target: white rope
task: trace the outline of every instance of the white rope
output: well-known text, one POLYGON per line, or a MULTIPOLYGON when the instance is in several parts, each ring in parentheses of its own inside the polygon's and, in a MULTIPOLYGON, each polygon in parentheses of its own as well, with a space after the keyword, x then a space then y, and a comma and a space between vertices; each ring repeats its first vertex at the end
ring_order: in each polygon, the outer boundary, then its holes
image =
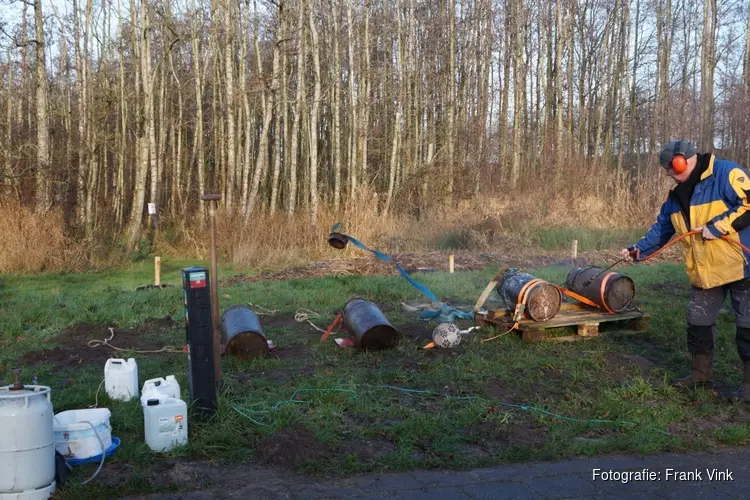
POLYGON ((174 346, 168 345, 156 350, 137 350, 120 348, 108 343, 114 338, 115 332, 114 328, 110 327, 109 328, 110 335, 103 340, 93 339, 87 343, 88 347, 93 348, 97 348, 105 345, 117 351, 130 351, 141 354, 146 353, 158 353, 163 352, 178 353, 182 353, 184 350, 177 350, 174 346))
POLYGON ((318 331, 324 333, 327 331, 321 328, 320 328, 313 323, 310 319, 311 318, 315 319, 321 316, 316 312, 308 309, 300 308, 295 313, 294 317, 295 321, 300 322, 306 322, 310 324, 314 328, 318 331))
POLYGON ((254 311, 257 315, 272 314, 274 314, 278 312, 278 310, 274 310, 266 308, 263 306, 257 304, 253 304, 249 302, 246 304, 252 308, 259 309, 254 311))
POLYGON ((99 392, 105 381, 105 379, 102 379, 101 383, 99 385, 95 395, 95 403, 94 405, 90 405, 89 408, 97 408, 98 406, 98 396, 99 392))
POLYGON ((105 460, 106 449, 105 449, 103 441, 100 436, 96 429, 92 423, 88 421, 81 421, 81 423, 86 423, 90 425, 92 429, 100 444, 102 451, 101 455, 101 459, 98 467, 94 474, 86 480, 80 483, 80 486, 84 486, 91 481, 98 475, 102 468, 105 460))

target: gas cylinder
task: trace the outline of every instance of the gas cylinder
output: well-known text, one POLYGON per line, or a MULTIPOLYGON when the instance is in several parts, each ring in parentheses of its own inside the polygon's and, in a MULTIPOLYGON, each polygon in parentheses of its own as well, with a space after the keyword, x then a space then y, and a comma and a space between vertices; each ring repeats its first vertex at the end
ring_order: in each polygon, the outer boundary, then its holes
POLYGON ((19 385, 16 375, 16 384, 0 388, 0 500, 21 498, 33 500, 48 499, 55 492, 55 453, 53 429, 54 412, 50 397, 51 393, 50 387, 38 385, 19 385))

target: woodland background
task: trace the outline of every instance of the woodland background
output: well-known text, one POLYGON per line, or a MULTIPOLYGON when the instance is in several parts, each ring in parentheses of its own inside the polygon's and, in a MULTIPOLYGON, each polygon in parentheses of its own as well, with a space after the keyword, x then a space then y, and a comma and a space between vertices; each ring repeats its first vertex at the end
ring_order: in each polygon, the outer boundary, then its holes
POLYGON ((220 193, 219 242, 224 257, 241 264, 277 266, 329 253, 324 238, 335 221, 367 244, 391 251, 424 249, 446 232, 464 231, 459 247, 482 250, 525 239, 537 228, 578 227, 621 229, 649 226, 669 186, 655 159, 661 146, 671 138, 690 138, 702 149, 750 166, 750 53, 749 49, 750 5, 746 0, 559 0, 209 0, 0 0, 0 219, 7 232, 0 253, 0 272, 82 269, 107 265, 123 257, 157 251, 205 258, 208 239, 203 193, 220 193), (149 218, 146 203, 156 203, 158 216, 149 218))

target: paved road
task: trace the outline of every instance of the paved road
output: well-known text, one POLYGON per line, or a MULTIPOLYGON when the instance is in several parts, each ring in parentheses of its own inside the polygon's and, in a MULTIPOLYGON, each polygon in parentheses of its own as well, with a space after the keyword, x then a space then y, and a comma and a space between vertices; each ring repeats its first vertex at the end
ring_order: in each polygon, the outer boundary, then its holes
POLYGON ((148 495, 140 498, 144 500, 193 500, 249 498, 258 499, 338 499, 342 498, 406 500, 432 499, 469 500, 500 499, 532 500, 559 499, 633 500, 640 499, 749 499, 750 495, 750 446, 720 453, 687 455, 667 454, 648 456, 611 456, 502 466, 464 471, 418 471, 407 473, 364 475, 343 479, 310 482, 309 478, 294 475, 270 477, 248 471, 247 477, 233 477, 232 484, 193 493, 148 495), (714 470, 723 473, 720 478, 708 476, 714 470))

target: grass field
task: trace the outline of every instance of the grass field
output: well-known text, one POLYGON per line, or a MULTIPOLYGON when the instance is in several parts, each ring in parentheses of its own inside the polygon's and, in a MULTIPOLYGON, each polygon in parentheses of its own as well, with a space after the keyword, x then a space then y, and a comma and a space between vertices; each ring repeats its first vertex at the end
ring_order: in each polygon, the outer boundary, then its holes
MULTIPOLYGON (((153 350, 170 344, 179 350, 185 342, 180 269, 200 262, 162 260, 162 282, 175 286, 160 290, 136 291, 136 287, 152 283, 152 265, 146 261, 125 270, 96 273, 3 276, 0 285, 0 385, 9 384, 16 366, 27 384, 36 373, 40 384, 51 386, 55 412, 97 406, 111 409, 113 434, 123 443, 96 480, 84 487, 74 486, 97 470, 95 465, 76 468, 61 498, 111 498, 128 493, 200 488, 206 485, 189 479, 173 485, 155 479, 160 466, 182 460, 226 460, 271 465, 319 475, 440 467, 456 469, 509 462, 614 452, 635 453, 694 450, 747 443, 750 438, 749 410, 710 391, 680 392, 669 386, 669 377, 686 373, 689 359, 685 344, 684 325, 689 286, 681 265, 632 266, 620 269, 636 281, 635 305, 652 314, 649 330, 641 334, 607 333, 596 339, 571 343, 523 343, 515 333, 484 344, 479 341, 493 334, 488 327, 465 337, 457 349, 422 349, 436 324, 417 320, 416 314, 401 311, 400 302, 425 299, 400 276, 346 276, 278 281, 249 281, 241 269, 220 268, 220 309, 236 304, 252 304, 259 314, 266 336, 278 346, 268 357, 248 362, 224 357, 219 413, 210 425, 189 420, 189 444, 166 454, 153 454, 144 443, 142 412, 137 399, 124 403, 111 401, 100 387, 107 357, 137 358, 140 380, 174 374, 180 383, 184 400, 188 398, 185 354, 177 353, 139 354, 133 350, 153 350), (396 349, 376 352, 339 348, 331 339, 321 344, 320 333, 306 322, 294 321, 295 310, 306 308, 320 315, 309 319, 324 329, 347 300, 357 295, 376 302, 405 337, 396 349), (107 338, 110 326, 116 331, 110 343, 126 350, 87 346, 90 340, 107 338)), ((488 268, 481 271, 416 273, 414 277, 451 304, 470 307, 497 269, 488 268)), ((728 387, 740 383, 740 364, 734 344, 733 314, 728 309, 719 316, 716 379, 728 387)), ((523 269, 555 283, 563 284, 568 268, 523 269)))

